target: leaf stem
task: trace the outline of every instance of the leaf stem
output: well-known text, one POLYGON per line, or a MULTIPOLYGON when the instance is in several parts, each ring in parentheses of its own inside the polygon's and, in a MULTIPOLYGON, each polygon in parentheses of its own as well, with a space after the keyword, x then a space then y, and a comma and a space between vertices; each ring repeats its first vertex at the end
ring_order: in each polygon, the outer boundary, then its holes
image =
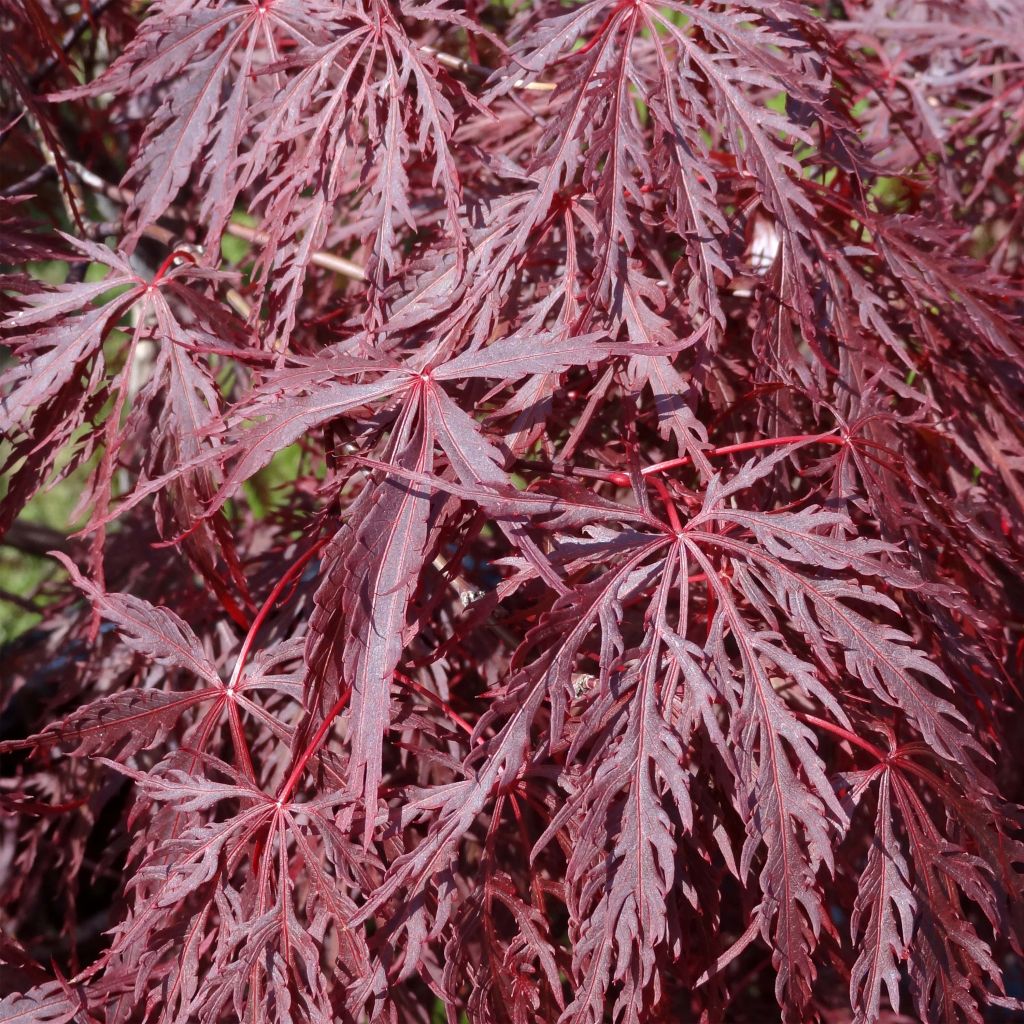
MULTIPOLYGON (((808 443, 812 442, 830 444, 840 447, 846 444, 846 439, 831 433, 824 434, 807 434, 761 439, 718 447, 703 453, 708 457, 718 457, 751 450, 784 446, 789 444, 808 443)), ((691 464, 692 457, 685 456, 651 465, 641 469, 641 476, 649 476, 667 469, 675 468, 691 464)))
POLYGON ((282 592, 311 559, 327 544, 327 538, 322 538, 294 562, 277 583, 259 610, 249 629, 237 656, 227 688, 229 692, 234 693, 257 634, 282 592))
POLYGON ((816 716, 800 712, 793 712, 795 717, 808 724, 814 725, 850 742, 876 757, 881 762, 886 762, 889 756, 877 746, 863 739, 851 731, 816 716))
POLYGON ((151 283, 152 288, 158 286, 169 269, 174 265, 176 260, 189 260, 194 266, 197 262, 194 254, 188 250, 181 248, 175 248, 166 256, 159 266, 155 273, 151 283))
POLYGON ((395 678, 401 685, 423 697, 441 709, 452 722, 469 735, 473 734, 473 726, 461 716, 445 701, 438 695, 430 691, 401 672, 396 670, 395 678))
POLYGON ((347 704, 351 693, 351 687, 346 687, 337 701, 325 717, 302 753, 282 787, 279 791, 276 798, 279 803, 284 803, 289 799, 305 768, 311 758, 319 748, 331 725, 347 704))
MULTIPOLYGON (((821 443, 841 447, 847 444, 848 440, 833 433, 829 432, 820 434, 805 434, 780 437, 766 438, 708 449, 703 454, 709 458, 714 458, 745 451, 783 446, 788 444, 821 443)), ((617 471, 606 471, 583 468, 578 468, 573 471, 580 475, 604 480, 619 486, 629 486, 630 480, 627 474, 617 471)), ((640 472, 643 477, 652 476, 665 470, 690 465, 693 461, 691 456, 682 456, 643 467, 640 472)))
POLYGON ((676 534, 680 533, 682 529, 681 523, 676 506, 663 481, 654 477, 651 482, 659 494, 665 507, 671 527, 676 534))

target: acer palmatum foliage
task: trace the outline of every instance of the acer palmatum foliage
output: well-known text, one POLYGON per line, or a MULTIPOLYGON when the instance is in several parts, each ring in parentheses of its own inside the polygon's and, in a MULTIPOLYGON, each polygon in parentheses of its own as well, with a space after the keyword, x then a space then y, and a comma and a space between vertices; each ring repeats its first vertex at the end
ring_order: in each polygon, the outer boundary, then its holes
POLYGON ((4 651, 1 1022, 373 1021, 570 1022, 901 1020, 967 1022, 1018 1011, 1023 872, 1019 748, 1024 472, 1022 289, 1024 42, 1017 0, 450 2, 446 0, 92 0, 3 0, 3 325, 1 529, 13 544, 42 544, 18 518, 34 494, 63 478, 80 496, 76 534, 62 543, 36 627, 4 651), (24 273, 27 260, 66 261, 60 286, 24 273))

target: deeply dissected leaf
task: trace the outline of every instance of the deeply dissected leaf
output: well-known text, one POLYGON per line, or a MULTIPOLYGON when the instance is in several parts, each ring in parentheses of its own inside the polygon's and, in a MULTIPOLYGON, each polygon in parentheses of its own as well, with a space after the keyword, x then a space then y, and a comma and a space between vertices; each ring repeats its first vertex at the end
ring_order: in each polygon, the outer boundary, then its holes
POLYGON ((148 3, 0 0, 0 475, 0 759, 0 1019, 105 1024, 470 1021, 474 1024, 636 1024, 728 1020, 981 1022, 1015 1014, 1024 937, 1024 817, 1019 766, 1024 538, 1024 167, 1019 160, 1024 91, 1018 5, 1008 0, 664 0, 489 2, 442 0, 158 0, 148 3))

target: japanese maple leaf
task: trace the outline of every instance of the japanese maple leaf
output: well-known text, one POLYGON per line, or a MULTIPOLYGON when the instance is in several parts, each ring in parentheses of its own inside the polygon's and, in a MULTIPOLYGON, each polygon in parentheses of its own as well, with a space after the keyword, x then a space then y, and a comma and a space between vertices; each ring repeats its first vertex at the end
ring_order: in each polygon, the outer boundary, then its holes
MULTIPOLYGON (((17 362, 0 377, 0 429, 15 441, 6 466, 18 466, 3 502, 0 524, 9 524, 41 484, 64 443, 77 443, 80 459, 100 451, 99 473, 82 500, 93 504, 91 526, 103 527, 110 505, 119 446, 132 431, 156 428, 149 460, 154 469, 183 458, 193 458, 216 442, 200 435, 217 413, 220 400, 203 353, 239 340, 239 324, 204 297, 194 285, 221 279, 219 274, 197 267, 193 258, 168 259, 149 282, 143 279, 121 254, 98 244, 73 240, 76 253, 110 270, 100 281, 69 284, 28 297, 28 307, 12 315, 3 326, 31 330, 16 341, 17 362), (121 344, 124 359, 109 368, 104 346, 130 315, 134 322, 121 344), (150 368, 139 350, 144 343, 160 346, 150 368), (102 419, 99 409, 109 397, 114 409, 102 419), (76 431, 87 424, 92 428, 76 437, 76 431)), ((176 509, 181 526, 191 526, 198 501, 211 495, 216 477, 207 470, 179 475, 176 509)))

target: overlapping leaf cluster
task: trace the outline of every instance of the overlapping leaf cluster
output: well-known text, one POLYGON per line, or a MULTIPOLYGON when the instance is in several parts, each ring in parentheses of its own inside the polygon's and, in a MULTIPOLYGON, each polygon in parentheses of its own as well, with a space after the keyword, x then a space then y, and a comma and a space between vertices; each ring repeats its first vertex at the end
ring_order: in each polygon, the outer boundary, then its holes
POLYGON ((33 496, 52 484, 80 491, 74 537, 52 539, 60 569, 39 599, 39 624, 3 652, 0 1021, 184 1022, 450 1021, 583 1024, 699 1020, 981 1021, 1001 1007, 1018 1011, 1024 858, 1018 766, 1024 506, 1024 170, 1021 163, 1024 39, 1012 0, 692 0, 509 0, 158 0, 151 4, 3 0, 4 154, 18 152, 0 198, 5 360, 0 381, 0 535, 24 545, 33 496), (25 263, 65 260, 66 282, 43 285, 25 263))

